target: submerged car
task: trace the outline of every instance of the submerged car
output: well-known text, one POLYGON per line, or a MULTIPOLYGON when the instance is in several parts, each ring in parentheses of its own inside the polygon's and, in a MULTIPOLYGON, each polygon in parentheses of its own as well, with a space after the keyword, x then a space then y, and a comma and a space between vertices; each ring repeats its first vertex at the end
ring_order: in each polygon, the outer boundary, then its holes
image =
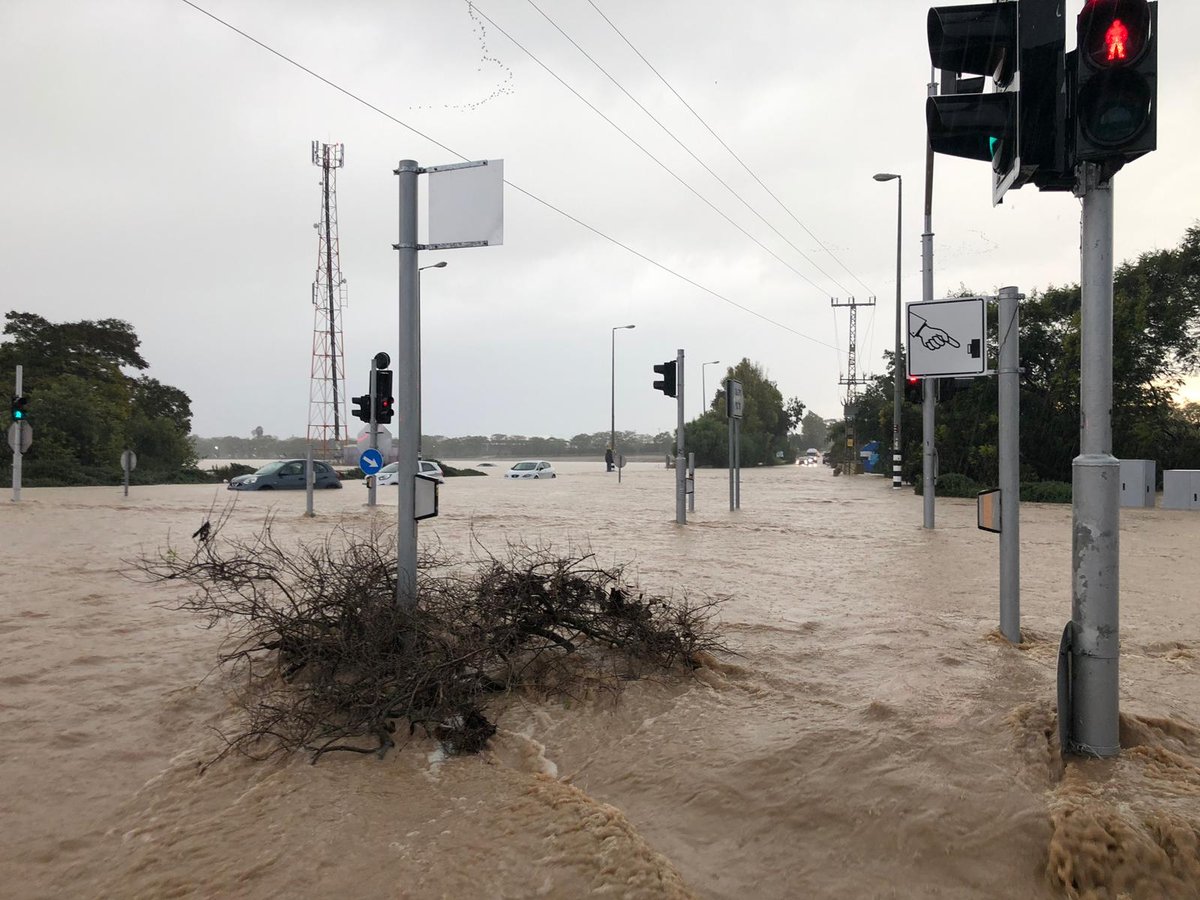
MULTIPOLYGON (((265 465, 252 474, 237 476, 231 479, 228 485, 228 490, 253 490, 304 489, 306 461, 301 459, 275 461, 265 465)), ((314 486, 318 488, 339 489, 343 486, 336 472, 326 463, 317 461, 313 463, 315 474, 314 486)))
MULTIPOLYGON (((398 475, 399 463, 392 463, 379 470, 375 477, 377 486, 394 485, 398 483, 398 475)), ((440 484, 444 484, 445 479, 443 471, 437 463, 426 460, 419 460, 420 474, 433 478, 440 484)))
POLYGON ((543 460, 526 460, 515 463, 505 474, 505 479, 522 479, 557 478, 551 463, 543 460))

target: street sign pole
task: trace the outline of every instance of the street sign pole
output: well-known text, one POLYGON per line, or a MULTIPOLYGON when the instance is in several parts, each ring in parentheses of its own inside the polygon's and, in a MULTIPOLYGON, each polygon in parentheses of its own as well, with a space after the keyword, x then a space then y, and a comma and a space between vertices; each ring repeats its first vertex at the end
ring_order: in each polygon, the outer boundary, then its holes
MULTIPOLYGON (((21 498, 22 463, 23 455, 21 449, 19 431, 17 445, 13 450, 12 487, 12 502, 19 502, 21 498)), ((23 391, 23 366, 18 364, 15 368, 15 396, 20 397, 23 391)))
POLYGON ((1066 749, 1097 757, 1115 757, 1119 751, 1119 461, 1112 455, 1113 277, 1114 202, 1112 181, 1101 182, 1101 166, 1085 162, 1079 166, 1077 192, 1082 197, 1081 312, 1080 455, 1073 460, 1072 620, 1070 746, 1066 749))
POLYGON ((397 496, 398 508, 396 602, 402 609, 413 610, 416 604, 417 562, 417 522, 414 517, 419 449, 419 424, 417 420, 417 400, 420 391, 418 313, 418 175, 421 170, 415 160, 401 160, 397 168, 399 200, 398 241, 399 293, 398 299, 399 315, 398 359, 395 366, 397 409, 397 496))
POLYGON ((130 477, 131 471, 136 468, 137 461, 135 452, 127 448, 121 455, 121 464, 123 471, 124 497, 128 497, 129 493, 130 477))
POLYGON ((677 442, 675 475, 676 479, 676 522, 681 525, 687 523, 686 490, 685 433, 684 428, 685 417, 684 396, 684 349, 678 349, 676 358, 677 398, 677 442))
POLYGON ((688 452, 688 489, 687 493, 688 507, 688 512, 694 512, 695 508, 695 456, 694 452, 688 452))
POLYGON ((314 457, 313 448, 310 443, 307 448, 305 472, 306 500, 306 511, 305 515, 308 517, 314 517, 314 486, 315 482, 314 473, 314 457))
MULTIPOLYGON (((936 451, 935 439, 937 379, 925 378, 923 382, 922 413, 922 478, 923 528, 935 529, 935 482, 934 463, 936 451)), ((934 300, 932 210, 934 166, 934 153, 927 137, 924 210, 924 227, 922 237, 922 300, 928 302, 934 300)), ((928 97, 935 97, 937 92, 936 84, 932 79, 928 87, 928 97)))
POLYGON ((1001 502, 1000 565, 1000 629, 1006 639, 1013 644, 1021 643, 1020 621, 1019 462, 1019 301, 1023 298, 1016 287, 1002 287, 999 292, 998 328, 999 354, 998 366, 999 416, 999 482, 1001 502))

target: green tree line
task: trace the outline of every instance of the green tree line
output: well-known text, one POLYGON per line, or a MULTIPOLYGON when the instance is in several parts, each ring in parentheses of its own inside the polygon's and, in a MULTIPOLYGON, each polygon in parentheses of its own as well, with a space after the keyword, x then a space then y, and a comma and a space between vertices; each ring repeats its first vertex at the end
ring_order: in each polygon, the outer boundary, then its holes
MULTIPOLYGON (((1113 453, 1119 458, 1156 460, 1160 479, 1163 469, 1200 467, 1200 404, 1177 402, 1174 397, 1184 377, 1200 370, 1200 225, 1190 228, 1177 248, 1148 252, 1116 269, 1114 282, 1113 403, 1113 453)), ((1080 329, 1081 292, 1078 283, 1031 293, 1020 305, 1021 478, 1023 482, 1071 481, 1071 464, 1079 445, 1080 329)), ((998 478, 998 386, 994 377, 978 377, 947 398, 946 381, 937 410, 936 440, 942 473, 962 474, 976 483, 991 484, 998 478)), ((860 397, 854 423, 858 448, 873 439, 890 448, 894 359, 885 352, 886 372, 875 378, 860 397)), ((921 406, 905 402, 902 411, 904 478, 913 481, 921 470, 921 406)), ((830 428, 830 447, 845 447, 846 425, 840 420, 830 428)), ((996 309, 989 309, 989 344, 998 347, 996 309)))
MULTIPOLYGON (((116 483, 121 477, 121 451, 131 448, 139 457, 135 477, 140 481, 172 481, 196 478, 195 457, 188 437, 192 415, 188 394, 143 373, 150 367, 139 351, 140 341, 129 323, 116 319, 87 320, 55 324, 34 313, 11 311, 5 314, 4 342, 0 344, 0 377, 10 378, 17 364, 23 367, 23 393, 27 398, 28 420, 34 431, 34 441, 23 462, 23 482, 33 485, 116 483)), ((4 453, 2 478, 11 478, 11 455, 4 453)))

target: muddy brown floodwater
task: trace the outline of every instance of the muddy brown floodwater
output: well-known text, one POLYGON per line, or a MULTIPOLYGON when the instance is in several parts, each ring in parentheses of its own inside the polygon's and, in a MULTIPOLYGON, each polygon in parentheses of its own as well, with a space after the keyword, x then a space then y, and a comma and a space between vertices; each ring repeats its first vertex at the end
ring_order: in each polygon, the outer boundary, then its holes
MULTIPOLYGON (((937 530, 921 529, 921 498, 871 477, 835 478, 826 466, 747 470, 741 512, 729 513, 724 472, 698 472, 697 510, 686 529, 673 523, 673 473, 647 463, 629 465, 620 484, 598 463, 563 462, 553 482, 505 482, 498 467, 485 478, 451 479, 442 490, 442 515, 421 532, 456 554, 517 540, 592 549, 603 562, 625 563, 648 590, 728 595, 723 628, 736 651, 682 683, 634 682, 619 699, 508 703, 491 748, 479 757, 444 759, 434 743, 418 738, 390 756, 252 761, 232 757, 200 772, 221 746, 216 730, 231 721, 230 684, 212 670, 221 634, 161 605, 172 593, 129 580, 125 560, 187 537, 229 493, 210 486, 107 488, 25 490, 22 503, 0 505, 4 574, 0 620, 0 895, 9 898, 319 897, 408 898, 644 897, 1183 898, 1200 896, 1200 515, 1164 510, 1121 511, 1123 753, 1116 761, 1063 762, 1058 755, 1053 697, 1057 637, 1070 615, 1070 507, 1030 504, 1022 507, 1023 644, 1015 649, 996 637, 998 539, 976 529, 973 501, 939 500, 937 530)), ((303 494, 240 494, 230 528, 250 534, 271 509, 286 540, 318 539, 336 524, 367 525, 362 485, 317 494, 317 518, 305 519, 303 494)))

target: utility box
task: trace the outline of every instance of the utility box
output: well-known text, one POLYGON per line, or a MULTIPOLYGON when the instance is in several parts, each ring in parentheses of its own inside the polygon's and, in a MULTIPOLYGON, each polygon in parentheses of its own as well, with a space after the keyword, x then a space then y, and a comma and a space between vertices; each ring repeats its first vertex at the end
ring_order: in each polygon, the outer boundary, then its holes
POLYGON ((1155 508, 1155 499, 1156 464, 1154 460, 1122 459, 1120 463, 1120 506, 1126 508, 1155 508))
POLYGON ((1164 475, 1164 487, 1163 508, 1174 509, 1200 510, 1200 470, 1165 470, 1164 475))

